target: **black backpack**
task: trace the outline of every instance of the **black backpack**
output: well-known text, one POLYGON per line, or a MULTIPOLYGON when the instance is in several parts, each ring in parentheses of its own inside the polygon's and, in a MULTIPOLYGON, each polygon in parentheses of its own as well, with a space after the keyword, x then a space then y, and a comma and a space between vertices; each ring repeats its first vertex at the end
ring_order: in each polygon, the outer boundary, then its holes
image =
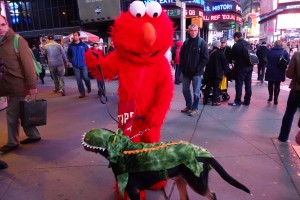
POLYGON ((247 63, 248 64, 254 66, 252 65, 257 65, 259 62, 259 60, 257 56, 255 51, 251 48, 251 44, 250 46, 249 43, 246 45, 242 44, 242 54, 247 63))

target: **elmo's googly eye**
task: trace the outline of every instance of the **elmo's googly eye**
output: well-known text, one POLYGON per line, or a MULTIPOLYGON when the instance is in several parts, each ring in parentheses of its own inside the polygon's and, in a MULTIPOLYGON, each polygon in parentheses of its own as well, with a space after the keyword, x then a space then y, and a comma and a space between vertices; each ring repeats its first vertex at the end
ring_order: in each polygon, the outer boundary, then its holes
POLYGON ((134 17, 138 17, 139 18, 144 16, 146 11, 146 8, 143 2, 141 1, 135 1, 131 3, 129 8, 130 12, 134 17))
POLYGON ((147 15, 153 18, 158 18, 156 17, 160 16, 161 12, 162 12, 162 8, 160 4, 156 1, 152 1, 147 5, 146 10, 147 15))

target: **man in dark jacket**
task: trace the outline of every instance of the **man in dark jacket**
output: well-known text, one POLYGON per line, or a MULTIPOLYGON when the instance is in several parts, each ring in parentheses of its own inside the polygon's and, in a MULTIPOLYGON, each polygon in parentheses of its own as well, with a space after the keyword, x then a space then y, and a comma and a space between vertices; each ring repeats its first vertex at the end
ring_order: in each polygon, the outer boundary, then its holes
POLYGON ((261 81, 262 84, 264 80, 265 69, 268 62, 267 58, 267 54, 269 50, 267 46, 266 47, 266 43, 267 42, 263 41, 261 46, 259 46, 256 52, 257 56, 259 60, 258 69, 258 76, 257 80, 261 81))
POLYGON ((198 36, 198 26, 194 24, 190 24, 188 31, 190 36, 184 43, 181 49, 180 54, 180 68, 183 75, 182 82, 182 90, 186 103, 186 107, 180 111, 186 113, 192 116, 198 115, 198 106, 200 98, 201 75, 203 74, 203 70, 209 60, 208 49, 206 42, 198 36), (193 103, 190 88, 190 83, 192 83, 194 95, 193 98, 193 103))
POLYGON ((241 32, 237 32, 235 33, 234 34, 234 39, 236 43, 233 46, 231 51, 230 58, 234 63, 234 67, 236 72, 236 76, 235 85, 236 94, 234 102, 230 103, 228 103, 228 105, 233 106, 240 106, 242 103, 241 99, 243 83, 245 83, 245 93, 243 105, 249 106, 250 102, 252 93, 251 83, 253 67, 249 61, 247 59, 245 54, 247 54, 247 49, 249 49, 250 51, 251 46, 248 42, 243 39, 242 34, 241 32))
POLYGON ((89 49, 87 45, 79 39, 80 35, 80 31, 76 31, 72 33, 74 38, 67 51, 67 55, 69 60, 72 64, 73 65, 74 73, 75 74, 79 92, 80 92, 79 98, 81 98, 85 97, 85 89, 82 80, 83 79, 87 88, 87 92, 90 93, 91 91, 91 83, 88 75, 88 71, 87 67, 85 63, 85 52, 89 49))

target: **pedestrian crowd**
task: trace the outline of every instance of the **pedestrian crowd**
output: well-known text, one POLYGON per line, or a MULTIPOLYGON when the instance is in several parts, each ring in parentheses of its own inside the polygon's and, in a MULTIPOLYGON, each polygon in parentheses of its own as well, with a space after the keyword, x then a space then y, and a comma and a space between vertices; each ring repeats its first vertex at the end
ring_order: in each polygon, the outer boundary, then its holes
MULTIPOLYGON (((232 47, 228 46, 225 38, 213 42, 210 50, 205 40, 199 36, 199 27, 192 23, 188 28, 188 38, 184 41, 176 41, 176 46, 165 53, 175 71, 174 84, 178 85, 182 84, 182 93, 185 100, 185 107, 180 111, 190 116, 195 116, 199 114, 199 104, 202 90, 203 94, 203 105, 220 106, 222 98, 218 97, 227 93, 228 81, 235 80, 235 97, 233 102, 229 102, 228 106, 249 106, 251 102, 252 90, 251 86, 253 66, 249 52, 250 49, 255 49, 259 61, 257 65, 258 73, 258 79, 261 83, 268 82, 268 97, 267 102, 277 105, 280 91, 280 84, 287 77, 291 79, 289 96, 279 135, 278 140, 285 143, 288 139, 294 116, 300 105, 300 52, 294 52, 291 58, 289 53, 285 49, 285 42, 281 40, 275 41, 274 46, 269 48, 266 43, 252 45, 244 39, 241 32, 236 32, 233 36, 235 43, 232 47), (283 60, 287 62, 287 69, 278 67, 278 63, 283 60), (245 93, 242 100, 243 85, 245 85, 245 93)), ((9 26, 5 17, 0 15, 0 96, 8 96, 8 106, 6 110, 8 133, 8 142, 0 148, 1 152, 6 153, 18 148, 20 144, 36 143, 42 139, 37 127, 23 127, 26 139, 19 141, 19 127, 20 109, 19 102, 25 99, 26 95, 33 95, 37 93, 36 85, 37 81, 34 63, 31 58, 28 44, 21 36, 19 40, 20 53, 16 54, 13 50, 15 33, 9 26)), ((79 98, 84 98, 92 90, 90 78, 97 78, 99 97, 105 84, 101 77, 97 76, 98 66, 87 66, 86 58, 96 59, 104 55, 95 42, 90 50, 87 44, 80 40, 80 32, 76 30, 73 34, 73 40, 66 51, 54 39, 54 34, 48 34, 48 40, 44 46, 37 40, 32 49, 33 54, 37 61, 41 63, 42 71, 39 75, 39 80, 44 84, 45 71, 48 66, 54 85, 53 92, 58 93, 62 96, 66 95, 64 79, 65 69, 69 62, 72 64, 78 88, 79 98)), ((0 160, 0 169, 7 169, 7 164, 0 160)), ((109 52, 116 50, 112 42, 109 52)), ((95 60, 89 63, 97 63, 95 60)), ((300 129, 300 118, 298 125, 300 129)))

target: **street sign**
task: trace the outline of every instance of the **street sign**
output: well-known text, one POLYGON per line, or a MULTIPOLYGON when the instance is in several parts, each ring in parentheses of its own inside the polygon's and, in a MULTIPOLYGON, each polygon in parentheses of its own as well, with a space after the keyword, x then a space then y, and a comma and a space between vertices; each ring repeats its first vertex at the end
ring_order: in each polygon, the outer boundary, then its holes
POLYGON ((172 10, 166 10, 167 15, 171 17, 174 16, 179 16, 180 14, 180 10, 178 9, 174 9, 172 10))

